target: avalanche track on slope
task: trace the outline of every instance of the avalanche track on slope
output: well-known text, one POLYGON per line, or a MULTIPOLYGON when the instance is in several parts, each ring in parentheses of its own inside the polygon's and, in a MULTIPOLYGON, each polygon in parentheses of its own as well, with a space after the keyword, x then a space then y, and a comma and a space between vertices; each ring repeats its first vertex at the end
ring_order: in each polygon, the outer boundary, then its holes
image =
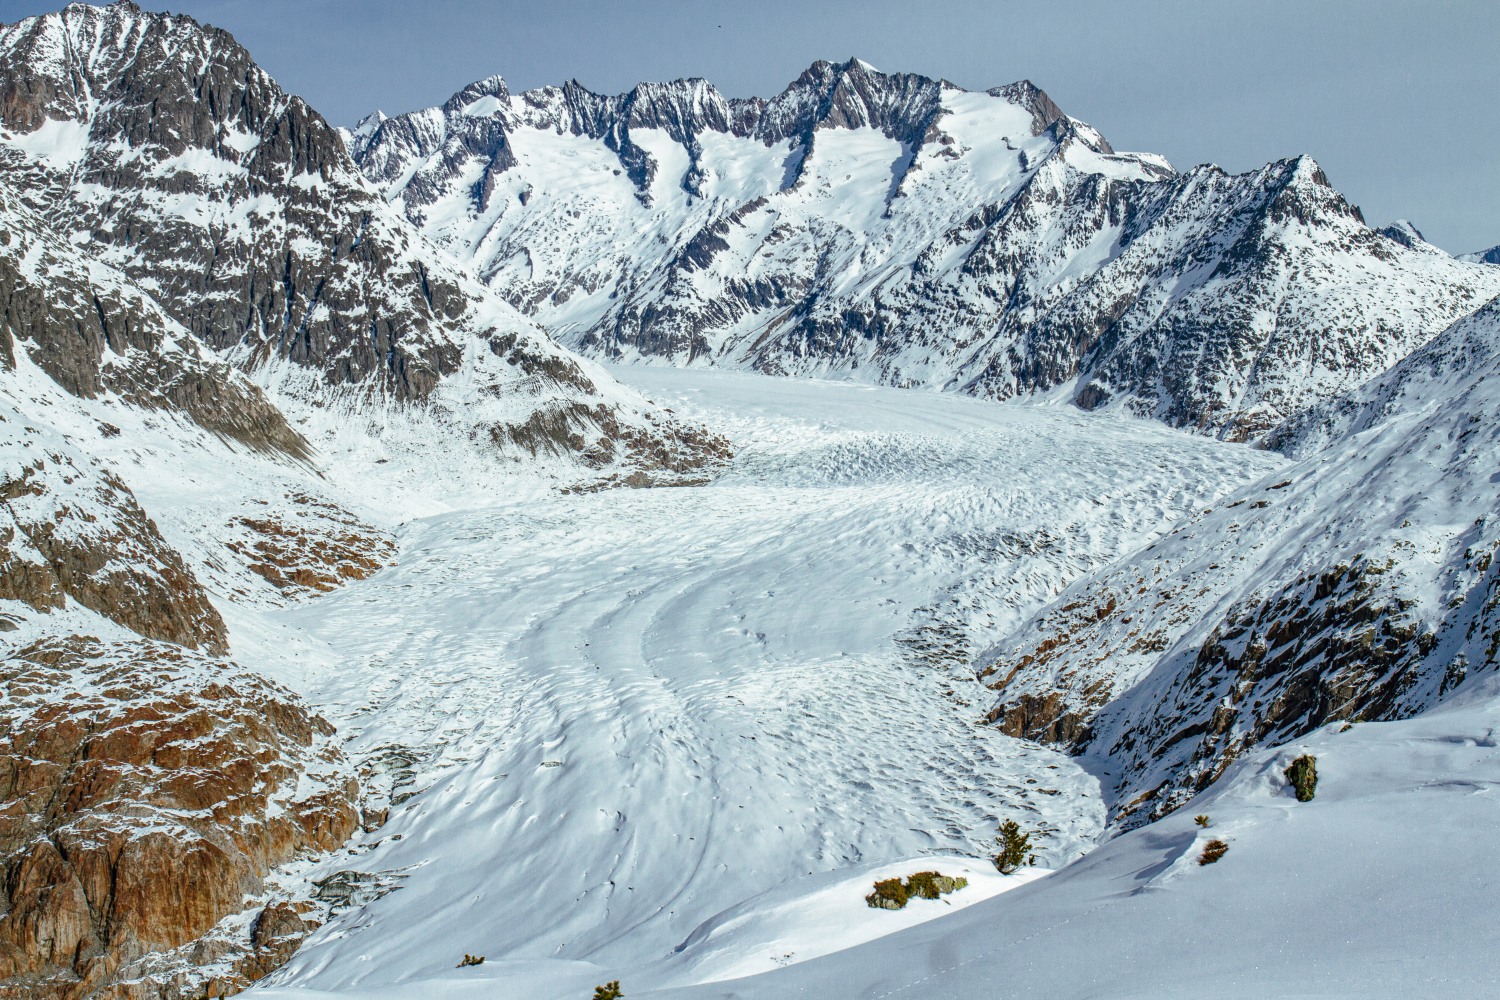
POLYGON ((361 584, 235 630, 237 653, 286 678, 341 727, 350 750, 393 789, 390 821, 307 877, 348 869, 392 873, 402 888, 330 922, 266 985, 288 991, 412 997, 519 975, 528 996, 579 995, 579 983, 623 976, 637 984, 714 915, 795 878, 928 855, 982 854, 1001 816, 1041 829, 1040 863, 1056 867, 1091 847, 1104 819, 1096 782, 1068 758, 977 724, 985 702, 966 667, 970 654, 1014 626, 1072 580, 1136 548, 1223 493, 1283 465, 1281 457, 1068 407, 1001 405, 947 395, 713 371, 628 368, 615 374, 735 441, 736 466, 712 486, 518 498, 420 518, 402 528, 400 564, 361 584), (465 952, 489 956, 481 969, 452 969, 465 952))

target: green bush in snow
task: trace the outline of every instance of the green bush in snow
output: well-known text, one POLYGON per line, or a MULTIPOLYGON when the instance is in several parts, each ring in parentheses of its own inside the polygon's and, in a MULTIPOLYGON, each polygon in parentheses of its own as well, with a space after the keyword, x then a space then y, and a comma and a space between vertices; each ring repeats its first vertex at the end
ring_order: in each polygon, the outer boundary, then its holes
POLYGON ((874 885, 874 892, 866 896, 866 904, 873 908, 896 910, 904 908, 908 901, 917 898, 935 900, 944 895, 966 887, 969 883, 965 877, 950 877, 935 871, 916 872, 906 880, 894 878, 877 881, 874 885))
POLYGON ((1312 755, 1302 755, 1294 760, 1284 773, 1295 791, 1297 800, 1301 802, 1311 801, 1314 797, 1317 783, 1316 760, 1312 755))
POLYGON ((1029 860, 1034 861, 1034 856, 1030 855, 1030 835, 1021 832, 1019 825, 1014 820, 1008 819, 1000 826, 996 840, 1000 849, 992 859, 998 871, 1004 874, 1014 873, 1020 866, 1029 860))

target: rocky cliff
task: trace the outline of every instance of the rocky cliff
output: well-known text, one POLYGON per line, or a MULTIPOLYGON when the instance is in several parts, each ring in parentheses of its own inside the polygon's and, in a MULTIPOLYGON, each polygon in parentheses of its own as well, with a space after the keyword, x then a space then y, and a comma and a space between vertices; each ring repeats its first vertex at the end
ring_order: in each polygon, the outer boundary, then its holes
POLYGON ((336 849, 356 829, 355 784, 325 722, 307 711, 290 692, 235 669, 234 665, 165 643, 70 636, 41 639, 11 650, 0 665, 0 849, 0 996, 38 998, 168 998, 229 995, 275 966, 288 934, 303 935, 311 926, 291 926, 296 913, 267 899, 264 878, 272 867, 303 853, 336 849), (199 942, 222 921, 239 916, 248 935, 199 942))
MULTIPOLYGON (((231 993, 284 961, 316 920, 296 900, 276 898, 263 880, 278 864, 339 847, 355 829, 358 791, 329 726, 288 691, 225 660, 230 638, 223 618, 193 566, 176 550, 115 469, 80 449, 77 440, 31 413, 72 420, 57 403, 26 393, 27 372, 0 373, 0 638, 0 996, 161 1000, 231 993)), ((354 578, 390 558, 389 542, 345 516, 346 534, 331 544, 324 516, 299 531, 297 552, 284 558, 296 578, 315 584, 354 578)), ((205 433, 195 447, 210 443, 243 460, 238 444, 205 433)))
POLYGON ((0 370, 14 371, 18 363, 34 364, 72 395, 90 399, 107 394, 137 407, 177 411, 216 435, 253 449, 305 460, 312 456, 308 444, 288 423, 286 418, 246 376, 211 354, 153 300, 121 274, 55 234, 54 228, 25 203, 22 191, 7 178, 0 178, 0 370))

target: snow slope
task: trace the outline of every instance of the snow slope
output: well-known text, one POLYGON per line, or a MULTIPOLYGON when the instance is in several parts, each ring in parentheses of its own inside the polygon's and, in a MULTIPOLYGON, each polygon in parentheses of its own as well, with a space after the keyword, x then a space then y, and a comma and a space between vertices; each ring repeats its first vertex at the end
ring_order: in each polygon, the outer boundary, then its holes
POLYGON ((899 935, 792 968, 726 984, 658 992, 625 987, 627 995, 693 1000, 816 997, 1048 998, 1052 1000, 1188 1000, 1201 997, 1432 998, 1492 996, 1500 989, 1494 956, 1500 935, 1489 915, 1498 881, 1485 864, 1500 778, 1499 717, 1492 688, 1473 704, 1404 721, 1327 727, 1283 749, 1260 751, 1236 765, 1225 779, 1172 817, 1108 842, 1082 862, 1057 874, 899 935), (1295 753, 1316 754, 1321 778, 1315 800, 1298 804, 1280 773, 1295 753), (1231 846, 1221 862, 1202 868, 1196 859, 1209 838, 1223 838, 1231 846), (1210 814, 1213 826, 1201 831, 1189 817, 1210 814))
POLYGON ((1500 264, 1500 245, 1484 251, 1478 251, 1471 253, 1459 255, 1459 259, 1475 263, 1500 264))

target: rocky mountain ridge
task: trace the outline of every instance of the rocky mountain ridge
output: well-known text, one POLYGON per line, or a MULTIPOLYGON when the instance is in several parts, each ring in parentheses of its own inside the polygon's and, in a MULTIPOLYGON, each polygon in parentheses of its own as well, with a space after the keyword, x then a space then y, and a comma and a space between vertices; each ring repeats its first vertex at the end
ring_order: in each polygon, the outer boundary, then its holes
POLYGON ((512 95, 499 76, 468 86, 439 108, 367 120, 346 136, 357 163, 395 208, 569 346, 600 358, 730 366, 960 391, 1002 399, 1060 391, 1084 409, 1115 404, 1206 433, 1255 440, 1307 407, 1371 378, 1500 290, 1500 278, 1401 236, 1372 230, 1306 156, 1233 177, 1210 165, 1178 174, 1161 157, 1120 152, 1026 81, 978 94, 911 74, 885 74, 852 60, 816 63, 774 99, 727 100, 702 79, 645 85, 612 98, 571 83, 512 95))
POLYGON ((354 167, 336 131, 300 99, 286 94, 228 34, 183 16, 148 14, 123 1, 103 9, 79 4, 0 29, 0 148, 15 194, 57 234, 127 277, 198 338, 250 370, 275 362, 294 364, 318 375, 300 385, 305 405, 319 406, 342 385, 368 398, 447 409, 455 434, 486 441, 498 452, 568 456, 588 473, 610 466, 671 477, 716 459, 715 447, 591 367, 587 371, 527 320, 437 255, 378 199, 354 167), (463 407, 444 399, 439 384, 455 376, 474 385, 463 407))

